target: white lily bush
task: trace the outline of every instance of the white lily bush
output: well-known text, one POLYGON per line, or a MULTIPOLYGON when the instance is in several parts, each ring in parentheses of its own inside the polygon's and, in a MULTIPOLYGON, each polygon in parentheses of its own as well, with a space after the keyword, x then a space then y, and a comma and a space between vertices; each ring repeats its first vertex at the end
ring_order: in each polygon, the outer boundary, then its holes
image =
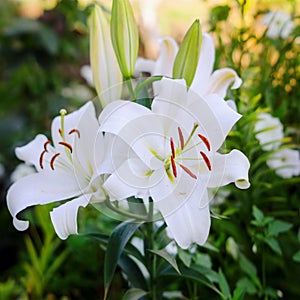
MULTIPOLYGON (((154 60, 139 56, 139 28, 129 0, 113 0, 111 9, 94 3, 91 7, 88 20, 90 65, 84 64, 80 72, 96 97, 68 111, 63 108, 57 111, 48 134, 39 134, 30 142, 15 149, 15 156, 23 162, 12 174, 6 198, 13 225, 20 231, 32 232, 36 221, 29 212, 36 211, 45 239, 44 247, 36 236, 36 244, 26 237, 26 246, 33 267, 24 267, 31 274, 25 282, 29 287, 31 275, 36 281, 35 270, 43 279, 32 293, 33 297, 42 298, 51 282, 49 278, 66 259, 68 252, 62 252, 56 264, 47 259, 47 247, 51 256, 62 247, 84 237, 100 244, 105 255, 103 264, 103 291, 99 297, 106 299, 114 298, 114 279, 120 272, 128 287, 123 299, 198 299, 202 294, 211 299, 277 299, 283 293, 284 285, 273 285, 270 265, 274 264, 274 269, 281 270, 282 266, 274 260, 283 258, 288 250, 294 262, 299 262, 299 253, 296 249, 300 239, 293 236, 293 245, 284 250, 281 238, 298 229, 293 223, 295 211, 285 209, 286 195, 290 195, 290 207, 297 207, 297 195, 292 184, 299 183, 300 159, 297 144, 297 129, 287 123, 286 113, 292 104, 283 101, 280 107, 275 91, 282 94, 281 83, 286 81, 283 90, 287 92, 295 88, 293 68, 288 59, 294 55, 286 50, 285 59, 281 58, 280 51, 296 46, 293 31, 298 29, 292 19, 283 12, 262 12, 258 23, 266 25, 256 40, 258 52, 248 55, 255 30, 244 23, 239 33, 241 38, 226 35, 226 26, 231 7, 224 5, 211 9, 210 32, 206 32, 198 19, 193 22, 180 43, 171 36, 156 37, 159 52, 154 60), (283 79, 286 73, 286 69, 292 78, 283 79), (54 230, 59 239, 55 242, 54 230)), ((247 11, 246 1, 238 4, 242 20, 247 11)))

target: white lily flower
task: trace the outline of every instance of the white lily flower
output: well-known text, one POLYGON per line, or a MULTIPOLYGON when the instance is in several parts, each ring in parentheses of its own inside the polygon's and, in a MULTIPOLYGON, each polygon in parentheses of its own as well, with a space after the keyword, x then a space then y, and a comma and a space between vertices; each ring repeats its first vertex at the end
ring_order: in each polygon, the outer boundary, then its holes
POLYGON ((283 178, 290 178, 294 176, 299 176, 300 174, 300 161, 299 152, 298 150, 288 149, 283 149, 275 152, 276 153, 271 154, 267 162, 267 164, 270 168, 274 169, 277 175, 283 178))
POLYGON ((274 117, 268 113, 260 113, 258 116, 258 120, 255 124, 254 129, 256 133, 257 131, 256 137, 259 141, 261 145, 263 150, 267 151, 269 150, 276 149, 280 146, 281 142, 281 141, 284 137, 283 128, 283 126, 279 119, 274 117))
MULTIPOLYGON (((215 49, 212 37, 207 33, 202 33, 202 42, 199 59, 195 75, 191 87, 196 92, 203 96, 214 93, 218 94, 222 97, 226 96, 227 90, 231 84, 231 89, 236 89, 240 87, 242 80, 232 68, 224 68, 213 71, 215 56, 215 49)), ((167 37, 160 40, 160 52, 156 61, 140 58, 138 58, 136 65, 136 74, 143 72, 148 72, 153 76, 160 75, 168 77, 172 77, 173 64, 178 50, 178 46, 175 40, 171 37, 167 37)))
POLYGON ((8 208, 13 218, 14 226, 19 230, 26 230, 29 225, 29 221, 19 220, 17 216, 19 212, 30 206, 41 204, 45 204, 65 200, 69 200, 53 210, 50 214, 53 225, 58 236, 62 239, 66 239, 68 235, 77 233, 77 213, 79 207, 84 207, 90 202, 97 201, 101 201, 105 199, 105 194, 102 188, 102 183, 103 179, 98 168, 103 160, 105 151, 103 141, 103 135, 98 133, 99 125, 95 115, 95 110, 92 102, 89 102, 80 109, 65 116, 66 111, 62 110, 61 115, 53 120, 51 129, 52 137, 52 143, 46 136, 39 134, 33 141, 22 147, 16 148, 16 156, 27 164, 33 165, 36 169, 36 173, 26 176, 16 181, 8 190, 7 199, 8 208))
POLYGON ((156 61, 139 57, 137 59, 135 67, 135 77, 141 72, 149 72, 152 76, 161 75, 168 77, 172 77, 172 73, 174 61, 179 48, 177 42, 173 38, 169 37, 166 37, 159 39, 160 52, 158 57, 156 61))
POLYGON ((104 186, 109 195, 111 200, 120 200, 132 196, 143 198, 152 197, 156 209, 160 211, 167 224, 168 229, 180 247, 187 248, 194 242, 201 245, 206 241, 210 226, 209 202, 207 188, 213 188, 234 182, 238 188, 245 188, 249 187, 248 175, 249 161, 241 151, 233 150, 227 154, 221 154, 217 153, 232 127, 241 116, 229 107, 223 99, 214 93, 204 98, 186 87, 185 80, 175 80, 163 78, 157 87, 159 92, 153 101, 151 110, 136 103, 119 100, 112 103, 105 107, 99 117, 100 127, 103 131, 116 135, 115 145, 111 148, 113 158, 121 153, 128 155, 121 165, 116 161, 115 169, 110 177, 105 181, 104 186), (122 140, 124 147, 117 140, 122 140))
POLYGON ((26 163, 21 163, 15 168, 10 177, 12 183, 13 183, 24 177, 34 173, 36 172, 35 168, 31 165, 25 164, 26 163))
POLYGON ((291 19, 291 17, 284 11, 281 10, 277 11, 271 11, 264 15, 262 19, 263 24, 268 26, 267 33, 266 31, 266 36, 273 39, 280 37, 284 39, 288 38, 294 29, 295 25, 291 19))
POLYGON ((122 75, 113 47, 110 34, 110 23, 100 6, 95 5, 93 9, 90 21, 90 57, 92 72, 92 79, 86 66, 82 71, 82 74, 87 80, 89 84, 93 82, 102 106, 103 107, 112 101, 120 98, 122 91, 122 75))

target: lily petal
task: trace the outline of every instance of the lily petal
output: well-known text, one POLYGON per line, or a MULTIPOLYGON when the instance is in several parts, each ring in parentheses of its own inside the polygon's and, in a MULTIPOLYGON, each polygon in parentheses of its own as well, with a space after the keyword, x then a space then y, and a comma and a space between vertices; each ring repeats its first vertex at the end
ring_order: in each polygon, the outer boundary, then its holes
POLYGON ((231 89, 236 89, 240 87, 242 83, 241 79, 233 69, 227 68, 222 68, 224 69, 219 69, 213 72, 212 76, 211 74, 208 90, 207 93, 215 93, 222 97, 223 98, 226 96, 227 90, 232 83, 231 89))
MULTIPOLYGON (((73 144, 74 139, 79 137, 75 134, 69 134, 70 130, 76 129, 80 131, 80 125, 83 124, 82 118, 88 122, 90 116, 95 114, 93 103, 89 101, 79 109, 69 114, 67 114, 63 117, 64 119, 63 124, 64 122, 64 137, 66 142, 73 144)), ((61 142, 63 138, 60 132, 62 129, 62 116, 58 116, 53 119, 51 129, 51 133, 52 139, 54 146, 58 148, 60 147, 59 142, 61 142)))
POLYGON ((155 61, 149 59, 141 58, 143 57, 138 57, 136 62, 135 69, 135 74, 133 75, 137 76, 142 72, 146 72, 152 74, 153 74, 154 67, 155 65, 155 61))
POLYGON ((71 198, 77 196, 80 192, 75 176, 70 176, 70 173, 62 172, 59 170, 54 171, 56 172, 47 171, 36 173, 22 178, 13 184, 9 189, 7 195, 7 202, 8 208, 13 218, 14 226, 19 230, 24 230, 28 228, 29 222, 17 219, 16 214, 30 206, 41 204, 45 204, 71 198))
POLYGON ((172 77, 173 64, 179 48, 177 43, 173 38, 169 37, 165 37, 160 40, 160 52, 154 68, 153 73, 154 76, 159 75, 170 77, 172 77))
MULTIPOLYGON (((167 202, 164 202, 159 205, 159 209, 161 212, 166 222, 168 230, 181 248, 186 249, 193 243, 198 243, 196 244, 202 245, 206 242, 209 232, 211 222, 210 217, 209 206, 207 205, 203 207, 200 206, 197 191, 191 195, 191 197, 184 204, 172 213, 169 213, 168 204, 167 202)), ((207 198, 207 194, 204 194, 203 197, 207 198)), ((208 203, 208 200, 202 201, 208 203)))
POLYGON ((51 220, 58 237, 64 240, 71 234, 78 234, 77 225, 77 216, 79 207, 86 207, 91 199, 92 194, 86 194, 65 203, 56 208, 53 209, 50 213, 51 220))
POLYGON ((151 111, 145 107, 129 101, 120 100, 116 100, 105 107, 105 108, 99 116, 100 130, 116 134, 125 126, 135 118, 140 117, 151 114, 151 111))
POLYGON ((213 188, 226 185, 230 183, 234 182, 237 187, 241 189, 247 189, 250 185, 248 177, 248 173, 250 165, 248 158, 240 151, 235 149, 230 152, 231 153, 226 154, 222 154, 216 153, 213 159, 212 171, 209 178, 208 187, 213 188))
POLYGON ((172 77, 173 64, 178 50, 178 44, 173 38, 169 37, 164 37, 159 40, 160 48, 159 56, 156 61, 151 60, 138 57, 135 68, 135 74, 137 75, 141 72, 147 72, 154 76, 163 76, 172 77))
POLYGON ((172 115, 174 111, 174 107, 173 106, 170 112, 170 103, 172 106, 176 103, 176 111, 179 108, 183 109, 187 102, 187 88, 184 79, 170 79, 165 77, 157 83, 156 89, 158 96, 155 97, 152 103, 152 110, 154 113, 166 115, 172 115))
POLYGON ((143 165, 137 164, 135 160, 131 159, 126 161, 111 175, 108 178, 104 183, 103 186, 109 195, 111 201, 118 200, 123 200, 129 197, 133 196, 143 198, 149 196, 147 184, 148 179, 143 171, 142 173, 143 165), (135 168, 134 172, 137 174, 130 173, 131 168, 135 168))
POLYGON ((46 136, 40 134, 35 137, 35 139, 30 142, 26 145, 21 147, 17 147, 15 150, 16 155, 19 159, 24 161, 26 164, 30 164, 34 165, 37 170, 41 172, 40 160, 40 156, 43 150, 44 150, 44 146, 45 144, 48 140, 46 136))
POLYGON ((215 57, 215 50, 214 43, 212 38, 209 34, 205 33, 202 33, 202 42, 200 51, 200 55, 194 79, 190 88, 198 92, 202 95, 206 94, 207 93, 207 89, 209 82, 210 76, 213 70, 214 63, 215 57))
POLYGON ((229 107, 225 100, 216 94, 212 94, 202 97, 193 91, 189 90, 190 102, 188 106, 189 111, 192 111, 195 117, 199 122, 199 124, 203 127, 203 131, 208 138, 214 151, 218 150, 220 148, 229 132, 232 128, 235 123, 241 118, 241 115, 229 107))

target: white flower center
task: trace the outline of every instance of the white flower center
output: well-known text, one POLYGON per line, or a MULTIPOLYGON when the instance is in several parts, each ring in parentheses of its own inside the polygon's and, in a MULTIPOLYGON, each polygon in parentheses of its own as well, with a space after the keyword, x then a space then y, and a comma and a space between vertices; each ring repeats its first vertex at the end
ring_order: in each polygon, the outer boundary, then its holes
POLYGON ((178 143, 175 147, 173 136, 169 138, 170 144, 170 151, 166 158, 161 157, 154 149, 149 149, 154 156, 158 159, 164 162, 164 167, 168 177, 172 184, 177 176, 177 165, 184 171, 192 178, 197 180, 197 175, 191 169, 191 168, 181 163, 183 161, 189 162, 194 161, 204 161, 209 171, 211 172, 212 166, 207 154, 203 150, 199 151, 200 156, 194 157, 187 157, 185 156, 188 152, 201 144, 204 144, 207 151, 211 150, 210 142, 205 136, 199 133, 197 135, 200 141, 193 145, 189 145, 192 139, 196 133, 199 124, 195 123, 191 132, 185 141, 183 133, 180 127, 178 127, 178 143))

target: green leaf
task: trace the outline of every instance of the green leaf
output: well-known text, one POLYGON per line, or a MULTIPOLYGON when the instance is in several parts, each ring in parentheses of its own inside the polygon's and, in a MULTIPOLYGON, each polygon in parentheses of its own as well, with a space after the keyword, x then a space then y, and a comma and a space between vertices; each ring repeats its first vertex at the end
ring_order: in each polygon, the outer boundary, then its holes
POLYGON ((147 215, 147 211, 145 207, 145 205, 142 199, 137 198, 133 197, 129 197, 127 201, 128 202, 129 210, 129 211, 138 215, 147 215))
POLYGON ((179 274, 181 274, 178 267, 175 257, 170 255, 169 253, 164 250, 153 250, 149 249, 147 250, 161 257, 167 261, 178 273, 179 274))
POLYGON ((190 87, 193 81, 197 66, 199 58, 202 41, 202 33, 201 26, 199 20, 195 20, 184 37, 174 61, 173 70, 173 78, 185 79, 187 86, 190 87))
MULTIPOLYGON (((196 270, 192 268, 188 268, 182 267, 181 270, 181 274, 179 278, 191 280, 198 283, 202 284, 217 293, 218 295, 223 296, 223 295, 219 289, 206 277, 202 274, 202 270, 200 271, 196 270)), ((172 270, 161 275, 161 277, 171 277, 177 279, 178 279, 178 273, 172 270)))
POLYGON ((243 271, 251 277, 257 275, 257 270, 255 266, 247 257, 240 253, 239 256, 239 260, 238 258, 239 264, 240 266, 243 271))
POLYGON ((274 221, 268 224, 268 231, 267 231, 269 236, 273 236, 277 237, 279 233, 285 232, 289 230, 292 226, 292 224, 290 223, 279 220, 274 220, 274 221))
POLYGON ((244 291, 248 294, 251 295, 253 295, 257 293, 257 289, 255 285, 249 278, 245 277, 242 277, 237 283, 237 289, 244 291))
POLYGON ((267 245, 269 245, 270 248, 275 252, 280 255, 282 254, 282 251, 280 246, 277 240, 276 239, 271 237, 272 238, 266 238, 265 241, 267 245))
POLYGON ((59 44, 58 42, 58 38, 54 31, 48 28, 44 27, 41 31, 39 35, 40 39, 40 41, 42 45, 48 53, 53 55, 57 53, 59 44))
POLYGON ((104 278, 105 294, 107 295, 108 290, 114 275, 118 261, 122 253, 125 246, 131 237, 137 229, 142 223, 132 223, 131 221, 127 221, 122 223, 114 229, 109 239, 105 255, 104 264, 104 278))
POLYGON ((141 270, 133 259, 127 255, 122 254, 119 260, 119 265, 123 271, 126 275, 128 280, 131 284, 131 286, 138 288, 145 289, 147 289, 147 284, 144 276, 141 270))
POLYGON ((260 223, 262 223, 263 219, 264 219, 264 215, 263 212, 254 205, 252 209, 252 213, 256 220, 260 223))
POLYGON ((232 300, 240 300, 244 299, 245 289, 244 287, 237 287, 236 289, 235 287, 235 291, 234 289, 232 300))
POLYGON ((296 252, 293 256, 293 260, 297 262, 300 262, 300 250, 296 252))
POLYGON ((211 17, 215 22, 222 21, 226 21, 228 17, 230 11, 230 7, 227 5, 221 5, 219 6, 213 7, 211 10, 211 17))
POLYGON ((135 92, 137 96, 137 100, 138 99, 144 94, 142 93, 146 88, 149 85, 153 83, 162 79, 164 77, 162 76, 154 76, 147 78, 148 79, 140 78, 138 80, 137 85, 135 89, 135 92))
POLYGON ((147 295, 147 292, 143 290, 137 288, 133 288, 129 290, 128 290, 123 297, 122 300, 137 300, 146 295, 147 295))
POLYGON ((226 299, 232 298, 231 297, 231 295, 229 286, 225 276, 224 275, 221 269, 219 269, 218 278, 219 284, 221 291, 223 294, 225 298, 226 299))
POLYGON ((186 267, 190 267, 192 259, 192 258, 191 254, 187 252, 180 248, 178 248, 178 254, 179 258, 183 263, 186 267))
POLYGON ((104 234, 94 233, 90 233, 86 234, 80 234, 86 236, 91 237, 99 241, 100 243, 107 244, 109 240, 109 236, 104 234))

